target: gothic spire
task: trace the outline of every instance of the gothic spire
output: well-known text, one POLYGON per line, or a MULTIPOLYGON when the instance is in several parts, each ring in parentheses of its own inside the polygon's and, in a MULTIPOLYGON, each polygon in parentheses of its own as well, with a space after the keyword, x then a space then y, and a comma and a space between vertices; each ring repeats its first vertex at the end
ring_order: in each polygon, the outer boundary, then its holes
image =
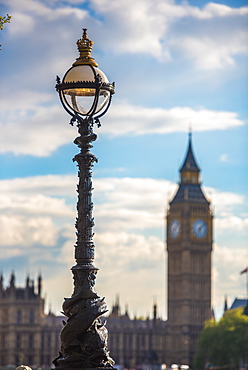
POLYGON ((228 307, 227 296, 225 296, 224 301, 224 314, 228 309, 228 307))
POLYGON ((184 170, 188 170, 195 171, 199 172, 200 170, 199 166, 198 166, 194 155, 192 141, 192 133, 193 132, 189 131, 188 138, 188 144, 187 153, 183 164, 180 170, 180 171, 184 170))
POLYGON ((3 275, 1 272, 0 279, 0 289, 4 288, 3 287, 3 275))
POLYGON ((29 288, 30 281, 30 277, 28 273, 26 279, 26 288, 29 288))
POLYGON ((13 270, 12 271, 10 278, 10 287, 14 287, 15 285, 15 274, 13 270))
POLYGON ((38 280, 38 295, 41 296, 42 288, 42 277, 41 273, 39 273, 38 280))
POLYGON ((153 320, 156 321, 157 319, 157 303, 155 299, 153 306, 153 320))
POLYGON ((181 177, 181 183, 199 183, 199 177, 200 169, 196 161, 193 150, 192 139, 192 134, 190 130, 189 134, 188 145, 186 156, 182 166, 180 169, 181 177))
POLYGON ((179 187, 175 195, 170 204, 177 202, 188 202, 188 201, 209 203, 204 194, 201 188, 200 175, 200 168, 197 163, 195 157, 193 149, 192 140, 192 134, 189 130, 188 141, 188 145, 184 161, 180 169, 180 175, 179 187))

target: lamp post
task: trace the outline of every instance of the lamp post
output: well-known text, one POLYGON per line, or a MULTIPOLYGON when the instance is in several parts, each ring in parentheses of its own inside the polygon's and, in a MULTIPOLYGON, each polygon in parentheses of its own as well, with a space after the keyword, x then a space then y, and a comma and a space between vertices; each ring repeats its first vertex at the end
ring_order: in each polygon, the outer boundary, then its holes
POLYGON ((72 160, 77 162, 79 182, 77 188, 78 195, 76 224, 75 222, 77 239, 75 247, 75 256, 76 264, 71 268, 74 282, 74 290, 70 298, 65 298, 63 305, 63 313, 67 318, 61 333, 61 350, 58 357, 53 362, 56 369, 93 368, 112 368, 114 362, 109 355, 107 344, 107 330, 99 317, 107 311, 106 303, 97 294, 94 289, 96 276, 98 269, 93 265, 94 257, 94 250, 93 233, 94 219, 92 215, 93 206, 92 197, 92 168, 97 159, 90 151, 92 147, 92 142, 96 140, 97 136, 93 131, 94 124, 100 126, 99 118, 108 110, 114 90, 114 84, 109 83, 108 79, 91 56, 93 42, 87 36, 87 30, 83 29, 83 37, 76 42, 80 54, 72 66, 65 74, 61 82, 58 76, 56 88, 59 94, 61 102, 64 108, 72 117, 70 123, 72 125, 77 124, 79 136, 73 141, 80 148, 80 152, 72 160))

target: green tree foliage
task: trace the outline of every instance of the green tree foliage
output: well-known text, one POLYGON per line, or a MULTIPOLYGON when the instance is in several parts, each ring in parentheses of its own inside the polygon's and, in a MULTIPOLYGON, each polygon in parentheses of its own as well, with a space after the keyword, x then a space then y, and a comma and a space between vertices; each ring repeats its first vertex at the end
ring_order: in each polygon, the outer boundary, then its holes
POLYGON ((198 344, 198 349, 194 361, 194 368, 198 370, 203 370, 206 363, 210 363, 216 366, 225 366, 230 365, 234 369, 236 364, 238 365, 240 360, 248 361, 248 316, 243 315, 243 308, 239 308, 232 310, 228 310, 220 320, 219 322, 214 321, 213 319, 206 322, 203 330, 200 336, 198 344))
MULTIPOLYGON (((0 30, 4 30, 3 29, 6 23, 10 23, 11 17, 8 13, 6 16, 0 16, 0 30)), ((2 46, 1 44, 0 47, 2 46)))
POLYGON ((1 31, 4 27, 5 23, 10 23, 11 17, 11 16, 7 14, 7 15, 3 17, 1 15, 0 18, 0 29, 1 31))

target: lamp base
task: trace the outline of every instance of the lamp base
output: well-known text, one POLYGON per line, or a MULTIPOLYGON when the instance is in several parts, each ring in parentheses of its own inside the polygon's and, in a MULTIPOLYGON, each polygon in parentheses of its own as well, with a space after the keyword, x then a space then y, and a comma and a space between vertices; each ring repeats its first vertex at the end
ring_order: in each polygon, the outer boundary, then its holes
POLYGON ((61 350, 58 357, 53 362, 56 370, 83 369, 102 369, 100 370, 109 369, 113 370, 114 360, 110 357, 107 345, 108 332, 104 322, 99 318, 95 319, 94 315, 100 316, 101 312, 101 306, 105 307, 106 304, 101 300, 97 300, 98 305, 86 307, 78 314, 73 317, 69 318, 61 332, 61 350), (87 324, 82 332, 83 324, 87 323, 87 319, 91 319, 94 318, 93 324, 87 329, 88 325, 87 324), (76 330, 77 327, 80 329, 78 334, 76 330), (74 337, 76 333, 77 338, 74 337))

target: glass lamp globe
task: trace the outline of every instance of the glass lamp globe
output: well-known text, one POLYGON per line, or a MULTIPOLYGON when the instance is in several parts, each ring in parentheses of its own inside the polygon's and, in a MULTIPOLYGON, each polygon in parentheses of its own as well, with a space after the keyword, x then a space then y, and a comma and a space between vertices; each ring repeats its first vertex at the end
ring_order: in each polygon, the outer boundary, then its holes
POLYGON ((97 114, 106 106, 109 100, 110 96, 109 82, 105 74, 97 67, 90 65, 76 65, 67 71, 62 82, 64 84, 68 84, 68 88, 64 88, 62 91, 62 97, 65 104, 76 113, 85 116, 97 114))

